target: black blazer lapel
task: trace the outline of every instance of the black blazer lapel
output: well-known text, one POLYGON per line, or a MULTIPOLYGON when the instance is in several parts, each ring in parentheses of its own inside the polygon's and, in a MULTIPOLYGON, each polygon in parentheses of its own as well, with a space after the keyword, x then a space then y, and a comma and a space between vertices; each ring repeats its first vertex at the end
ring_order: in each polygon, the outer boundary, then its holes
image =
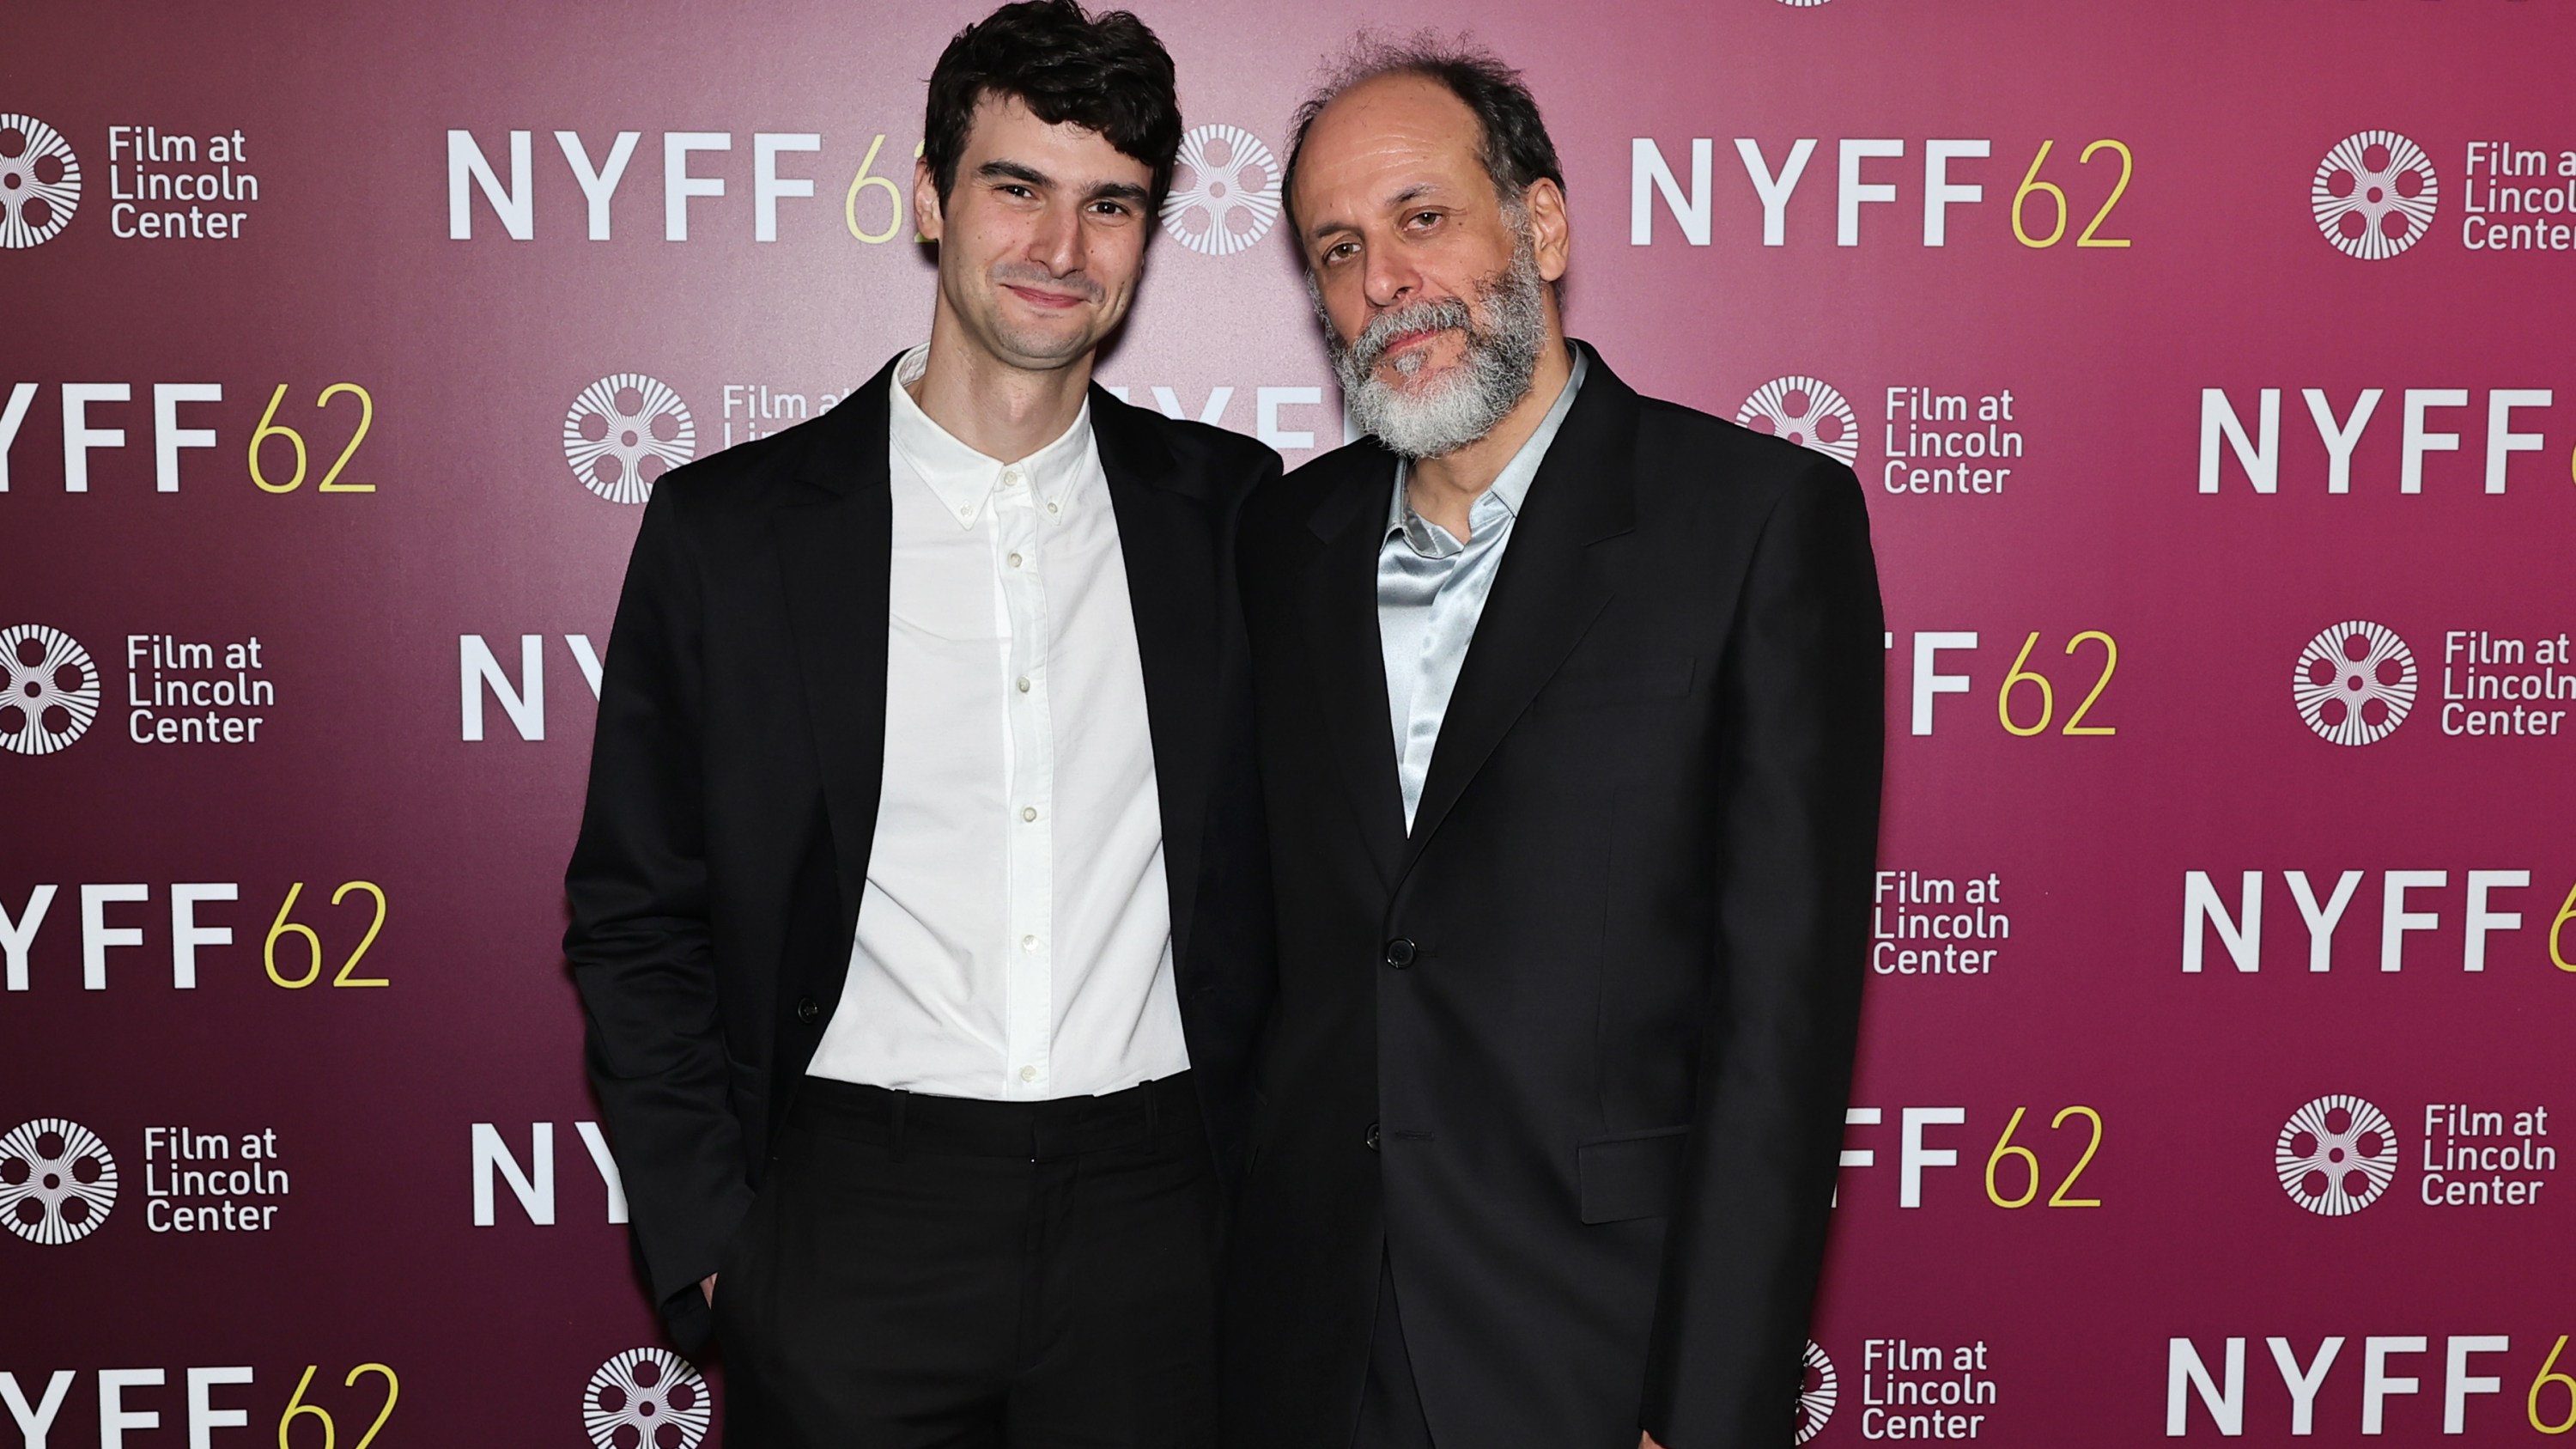
POLYGON ((1334 756, 1373 863, 1383 882, 1393 885, 1404 838, 1401 787, 1397 770, 1377 611, 1376 566, 1396 471, 1392 455, 1378 451, 1317 509, 1309 526, 1325 542, 1309 566, 1305 595, 1306 648, 1334 756))
POLYGON ((1402 867, 1407 872, 1495 747, 1616 593, 1616 540, 1631 530, 1634 516, 1633 448, 1639 412, 1638 398, 1590 352, 1585 382, 1532 483, 1476 628, 1433 753, 1402 867))
POLYGON ((883 777, 891 549, 891 501, 888 454, 890 363, 828 415, 831 424, 800 465, 800 477, 815 490, 808 500, 780 509, 775 526, 790 621, 834 845, 841 909, 840 938, 853 933, 866 877, 883 777))
POLYGON ((1190 931, 1200 877, 1217 680, 1218 612, 1214 589, 1216 545, 1199 479, 1180 476, 1169 450, 1147 422, 1095 385, 1090 396, 1094 437, 1113 505, 1142 668, 1163 838, 1176 972, 1186 972, 1190 931))

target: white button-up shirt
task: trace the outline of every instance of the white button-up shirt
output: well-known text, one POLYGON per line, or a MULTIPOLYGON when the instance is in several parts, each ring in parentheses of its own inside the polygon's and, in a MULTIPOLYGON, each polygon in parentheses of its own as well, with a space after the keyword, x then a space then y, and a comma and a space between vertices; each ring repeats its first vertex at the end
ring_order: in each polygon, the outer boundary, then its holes
POLYGON ((891 387, 889 448, 892 536, 884 773, 871 854, 843 996, 808 1070, 813 1075, 951 1097, 1026 1100, 1108 1093, 1188 1068, 1174 979, 1161 824, 1142 671, 1116 520, 1086 407, 1062 437, 1011 465, 979 454, 928 418, 905 388, 926 366, 925 346, 902 359, 891 387))

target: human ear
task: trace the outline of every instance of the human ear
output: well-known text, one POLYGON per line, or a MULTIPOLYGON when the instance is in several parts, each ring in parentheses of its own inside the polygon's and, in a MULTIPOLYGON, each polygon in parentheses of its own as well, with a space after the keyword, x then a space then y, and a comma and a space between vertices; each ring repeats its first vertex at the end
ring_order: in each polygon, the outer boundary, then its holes
POLYGON ((917 159, 913 184, 913 206, 916 224, 915 229, 920 238, 927 241, 937 241, 941 237, 944 221, 933 171, 927 159, 917 159))
POLYGON ((1536 263, 1542 279, 1549 282, 1559 281, 1565 274, 1570 263, 1570 224, 1561 187, 1553 180, 1541 178, 1530 183, 1520 202, 1532 230, 1536 263))

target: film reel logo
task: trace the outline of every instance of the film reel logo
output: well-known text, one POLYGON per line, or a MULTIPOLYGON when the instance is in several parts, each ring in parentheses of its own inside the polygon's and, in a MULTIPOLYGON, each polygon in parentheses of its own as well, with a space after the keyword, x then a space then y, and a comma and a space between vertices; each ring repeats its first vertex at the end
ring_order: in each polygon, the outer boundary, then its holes
POLYGON ((654 378, 634 372, 606 376, 583 390, 566 414, 562 447, 576 477, 594 494, 621 504, 645 503, 658 476, 694 457, 695 431, 691 414, 674 389, 654 378))
POLYGON ((1833 386, 1812 377, 1792 375, 1776 379, 1757 389, 1740 408, 1735 421, 1746 427, 1774 434, 1788 441, 1829 455, 1848 466, 1855 460, 1860 442, 1856 414, 1843 396, 1833 386))
POLYGON ((2352 1095, 2329 1095, 2310 1101, 2290 1117, 2276 1141, 2275 1167, 2284 1191, 2299 1205, 2322 1216, 2343 1216, 2368 1207, 2380 1197, 2394 1177, 2399 1153, 2395 1130, 2386 1115, 2368 1101, 2352 1095))
POLYGON ((1267 233, 1281 209, 1281 169, 1269 148, 1249 131, 1232 125, 1210 124, 1190 129, 1181 142, 1175 183, 1162 205, 1161 218, 1166 231, 1184 246, 1207 255, 1228 256, 1250 247, 1267 233))
POLYGON ((118 1182, 114 1160, 101 1139, 87 1128, 65 1119, 32 1119, 0 1138, 0 1221, 21 1238, 50 1246, 84 1238, 105 1222, 115 1202, 118 1182))
POLYGON ((0 747, 19 754, 42 755, 64 748, 79 739, 96 715, 102 696, 100 674, 84 648, 69 635, 44 625, 23 624, 0 630, 0 675, 5 675, 5 686, 0 686, 0 747))
POLYGON ((42 244, 60 234, 75 213, 81 193, 81 175, 76 156, 61 135, 44 122, 23 114, 0 112, 0 249, 22 249, 42 244))
POLYGON ((1816 1436, 1831 1418, 1838 1397, 1838 1378, 1831 1360, 1811 1338, 1802 1352, 1800 1383, 1796 1408, 1794 1445, 1804 1445, 1816 1436))
POLYGON ((2336 744, 2358 747, 2375 743, 2395 730, 2411 711, 2420 678, 2411 650, 2393 630, 2366 620, 2350 620, 2321 631, 2301 652, 2294 671, 2293 696, 2300 715, 2317 735, 2336 744))
POLYGON ((2336 144, 2321 162, 2312 183, 2312 210, 2324 238, 2349 255, 2368 260, 2381 260, 2407 250, 2426 235, 2437 208, 2439 178, 2424 151, 2410 139, 2392 131, 2373 130, 2357 133, 2336 144))
POLYGON ((695 1449, 706 1436, 712 1419, 711 1394, 697 1369, 681 1357, 660 1348, 636 1348, 609 1359, 591 1377, 582 1397, 586 1430, 597 1449, 695 1449))

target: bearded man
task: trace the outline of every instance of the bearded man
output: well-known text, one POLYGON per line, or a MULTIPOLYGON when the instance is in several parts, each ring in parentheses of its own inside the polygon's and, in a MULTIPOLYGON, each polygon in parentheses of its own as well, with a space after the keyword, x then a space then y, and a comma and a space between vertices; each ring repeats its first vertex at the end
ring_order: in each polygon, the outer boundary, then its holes
POLYGON ((1572 255, 1562 173, 1536 105, 1516 73, 1488 55, 1423 42, 1361 49, 1296 118, 1285 195, 1313 297, 1361 441, 1313 462, 1248 504, 1239 544, 1280 936, 1247 1169, 1228 1266, 1226 1441, 1243 1449, 1445 1445, 1466 1449, 1774 1449, 1790 1441, 1801 1348, 1821 1258, 1856 1035, 1881 774, 1883 625, 1862 493, 1851 471, 1819 454, 1629 390, 1591 347, 1564 338, 1557 289, 1572 255))

